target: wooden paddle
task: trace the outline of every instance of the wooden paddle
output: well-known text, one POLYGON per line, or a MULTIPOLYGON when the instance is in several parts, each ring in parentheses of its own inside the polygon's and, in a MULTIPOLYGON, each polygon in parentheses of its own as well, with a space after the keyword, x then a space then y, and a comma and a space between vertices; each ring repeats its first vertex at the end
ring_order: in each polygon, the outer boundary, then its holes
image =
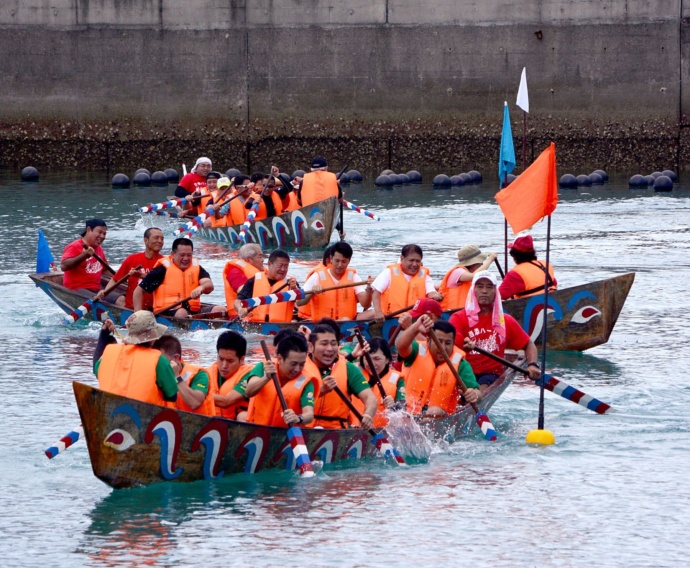
POLYGON ((495 257, 494 262, 498 270, 501 279, 505 279, 505 274, 497 258, 496 259, 495 257))
MULTIPOLYGON (((241 318, 239 315, 234 318, 231 320, 229 320, 228 325, 231 325, 245 317, 255 309, 261 306, 255 306, 250 308, 249 308, 245 314, 241 318)), ((289 283, 285 283, 285 284, 278 288, 274 293, 280 292, 281 291, 288 287, 289 287, 289 283)))
MULTIPOLYGON (((538 386, 542 386, 542 380, 544 388, 564 398, 582 406, 599 414, 604 414, 612 408, 609 405, 587 394, 548 374, 544 374, 544 377, 534 381, 538 386)), ((508 367, 529 376, 528 370, 486 350, 475 346, 473 350, 499 362, 508 367)))
MULTIPOLYGON (((291 297, 290 293, 286 293, 286 297, 277 297, 278 291, 273 292, 272 294, 250 298, 242 301, 242 302, 245 307, 250 303, 256 303, 257 305, 251 307, 258 307, 261 305, 270 305, 279 303, 288 302, 304 299, 309 295, 313 295, 318 293, 311 291, 307 292, 301 289, 294 291, 291 297)), ((341 284, 333 286, 322 288, 318 295, 325 292, 365 285, 363 282, 350 282, 352 283, 341 284)))
POLYGON ((44 452, 48 459, 51 459, 74 444, 80 439, 84 437, 84 432, 82 424, 69 432, 54 444, 46 449, 44 452))
MULTIPOLYGON (((475 403, 469 403, 476 414, 476 422, 488 441, 495 441, 497 438, 497 434, 486 413, 482 412, 475 403)), ((467 388, 459 374, 439 340, 433 328, 429 330, 429 336, 436 346, 437 350, 441 353, 446 364, 455 377, 462 394, 466 392, 467 388)))
POLYGON ((154 316, 158 316, 163 313, 184 303, 192 299, 195 299, 191 296, 189 296, 172 304, 169 306, 160 310, 154 312, 153 314, 154 316))
MULTIPOLYGON (((374 366, 374 364, 370 354, 368 351, 364 351, 364 356, 368 366, 369 366, 370 374, 378 388, 381 396, 382 401, 387 395, 384 387, 382 383, 379 375, 374 366)), ((364 350, 364 344, 365 340, 359 328, 355 328, 354 332, 357 339, 361 348, 364 350)))
MULTIPOLYGON (((391 337, 387 343, 392 347, 395 343, 395 341, 402 330, 399 324, 395 329, 391 337)), ((393 312, 385 317, 389 318, 394 317, 403 313, 411 310, 414 306, 414 305, 409 306, 393 312)))
MULTIPOLYGON (((312 477, 315 475, 301 429, 297 425, 288 426, 287 433, 287 438, 291 446, 294 458, 301 477, 312 477)), ((288 408, 280 383, 276 374, 272 373, 270 377, 275 387, 283 412, 285 412, 288 408)), ((265 340, 261 340, 261 346, 267 363, 271 361, 270 353, 265 340)))
MULTIPOLYGON (((100 264, 101 264, 104 269, 108 271, 112 274, 114 275, 116 271, 102 258, 97 254, 94 251, 93 256, 100 264)), ((85 250, 91 247, 89 247, 89 246, 84 243, 82 243, 83 249, 85 250)))
MULTIPOLYGON (((400 465, 406 465, 405 461, 401 454, 392 445, 382 433, 377 433, 373 428, 368 430, 369 433, 372 437, 372 443, 384 458, 393 458, 395 462, 400 465)), ((364 417, 337 385, 334 390, 346 405, 350 411, 361 422, 364 417)))

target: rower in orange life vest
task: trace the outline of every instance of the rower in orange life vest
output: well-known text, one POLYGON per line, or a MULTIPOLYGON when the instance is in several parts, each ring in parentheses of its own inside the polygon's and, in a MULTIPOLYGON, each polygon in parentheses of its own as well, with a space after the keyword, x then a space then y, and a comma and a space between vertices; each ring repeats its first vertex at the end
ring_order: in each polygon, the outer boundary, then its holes
MULTIPOLYGON (((155 266, 158 260, 164 257, 160 253, 164 244, 164 238, 163 231, 156 227, 150 227, 145 230, 143 238, 145 247, 143 252, 135 253, 126 257, 115 274, 105 287, 96 295, 96 299, 100 300, 107 296, 114 288, 118 280, 129 274, 126 293, 117 295, 115 302, 118 306, 133 309, 133 295, 141 279, 145 277, 155 266), (142 266, 137 271, 136 266, 142 266)), ((151 309, 153 305, 153 297, 145 292, 143 300, 143 309, 151 309)))
MULTIPOLYGON (((322 261, 308 272, 305 280, 308 281, 311 277, 314 274, 321 269, 331 267, 331 261, 333 244, 325 249, 322 257, 322 261)), ((302 320, 307 319, 312 319, 311 314, 311 303, 307 303, 302 305, 298 305, 298 319, 302 320)))
POLYGON ((250 400, 247 421, 272 426, 290 426, 296 424, 312 427, 314 420, 314 403, 319 393, 319 381, 316 377, 303 373, 308 349, 306 340, 298 334, 288 332, 278 343, 276 349, 276 360, 259 363, 252 371, 252 376, 247 383, 246 393, 250 400), (277 375, 288 408, 283 412, 272 377, 273 373, 277 375))
POLYGON ((329 325, 318 324, 314 326, 309 337, 309 355, 305 367, 305 375, 321 379, 321 389, 315 405, 315 426, 326 428, 345 428, 349 427, 350 410, 335 390, 336 385, 348 397, 358 397, 364 405, 362 428, 369 429, 373 426, 373 418, 377 412, 378 402, 361 370, 355 365, 338 354, 338 341, 335 330, 329 325))
MULTIPOLYGON (((202 308, 199 298, 203 294, 209 294, 213 291, 214 287, 209 275, 200 265, 198 260, 193 255, 193 243, 190 239, 182 237, 174 240, 172 247, 172 254, 158 261, 157 265, 140 283, 134 293, 133 300, 135 311, 142 308, 144 291, 153 295, 153 308, 155 312, 162 310, 185 298, 191 298, 183 303, 181 308, 173 308, 170 315, 179 318, 200 312, 202 308)), ((222 306, 215 306, 207 311, 216 312, 225 310, 222 306)))
POLYGON ((305 174, 302 179, 296 178, 296 180, 299 184, 297 191, 298 200, 301 207, 307 206, 331 197, 337 197, 342 200, 342 190, 339 185, 335 174, 328 171, 328 163, 324 157, 314 157, 310 165, 310 172, 305 174))
POLYGON ((283 302, 259 306, 250 311, 240 305, 240 301, 245 299, 272 294, 287 284, 283 291, 299 289, 296 279, 288 274, 290 258, 286 252, 280 249, 276 249, 269 255, 267 268, 266 272, 258 272, 245 283, 238 293, 234 304, 237 314, 242 318, 246 317, 246 321, 269 322, 291 322, 295 302, 283 302))
MULTIPOLYGON (((233 184, 235 178, 232 180, 222 175, 215 183, 216 187, 215 191, 211 192, 210 199, 206 202, 204 212, 207 216, 204 222, 204 227, 225 227, 228 223, 227 213, 230 207, 230 203, 223 203, 236 194, 233 184)), ((217 172, 210 172, 208 180, 210 182, 212 174, 217 172)))
POLYGON ((175 191, 175 196, 179 198, 188 198, 191 194, 195 197, 191 203, 186 206, 185 216, 189 216, 193 217, 199 214, 203 209, 199 207, 201 199, 195 199, 199 197, 209 194, 207 187, 207 177, 212 169, 212 163, 210 159, 206 157, 202 157, 197 159, 196 163, 189 173, 183 176, 178 185, 175 191))
MULTIPOLYGON (((509 253, 516 264, 505 276, 499 288, 500 295, 503 300, 526 297, 543 293, 546 279, 546 273, 545 264, 537 259, 531 234, 519 237, 511 244, 509 253)), ((556 290, 557 283, 551 263, 549 263, 548 270, 549 290, 556 290)))
POLYGON ((468 403, 477 403, 480 399, 480 388, 469 364, 464 357, 464 352, 454 346, 455 336, 455 328, 446 321, 433 322, 429 316, 424 315, 405 331, 401 332, 396 341, 399 356, 403 358, 407 406, 409 412, 416 415, 421 414, 428 417, 441 417, 451 414, 456 410, 462 394, 455 378, 445 362, 443 355, 437 348, 433 341, 419 342, 414 339, 419 332, 428 336, 428 330, 433 328, 442 346, 454 365, 467 388, 464 397, 468 403))
POLYGON ((246 382, 250 377, 253 366, 244 362, 247 349, 247 341, 243 336, 234 331, 224 331, 218 338, 216 343, 217 359, 207 370, 210 378, 210 387, 216 410, 216 414, 231 419, 245 421, 249 401, 246 395, 246 382))
POLYGON ((206 370, 199 366, 182 361, 182 350, 180 342, 176 337, 169 335, 163 335, 153 345, 153 349, 158 349, 169 362, 176 376, 178 384, 178 397, 175 405, 176 409, 208 416, 215 416, 216 412, 213 396, 210 392, 209 385, 209 376, 206 370))
POLYGON ((388 314, 413 304, 418 300, 427 297, 440 302, 443 297, 436 291, 428 269, 422 265, 423 253, 420 246, 413 244, 403 246, 400 259, 397 264, 390 265, 372 282, 374 311, 376 321, 382 322, 388 314))
POLYGON ((295 302, 298 307, 309 303, 311 308, 311 317, 313 321, 326 317, 338 320, 368 320, 373 318, 373 310, 368 310, 371 303, 373 278, 369 276, 366 282, 362 280, 355 269, 349 266, 353 253, 352 247, 344 241, 339 241, 330 247, 330 266, 321 268, 313 273, 306 281, 303 290, 308 293, 304 298, 295 302), (361 286, 323 292, 323 288, 356 282, 362 282, 361 286), (358 302, 365 311, 357 313, 358 302))
POLYGON ((93 293, 99 292, 101 285, 101 276, 104 268, 94 255, 98 255, 102 260, 107 260, 101 245, 106 237, 107 229, 105 221, 98 219, 91 219, 86 221, 86 228, 81 234, 81 238, 70 243, 64 249, 60 264, 60 269, 63 273, 63 285, 73 290, 83 290, 93 293))
POLYGON ((282 204, 281 199, 276 191, 276 181, 274 177, 266 175, 262 173, 256 173, 251 176, 251 181, 254 185, 253 192, 247 200, 245 204, 245 208, 248 213, 254 203, 261 198, 256 216, 254 221, 259 221, 282 214, 282 204))
MULTIPOLYGON (((357 344, 350 355, 345 358, 351 362, 359 358, 359 367, 368 382, 378 402, 378 409, 373 421, 373 428, 381 428, 387 426, 388 420, 385 414, 385 409, 406 408, 406 396, 405 381, 401 374, 391 366, 392 356, 388 342, 381 338, 376 337, 364 342, 364 348, 357 344), (380 389, 376 384, 374 377, 364 356, 364 352, 368 352, 386 393, 385 399, 381 397, 380 389)), ((361 414, 364 410, 364 406, 358 397, 351 397, 353 404, 361 414)), ((351 416, 352 423, 358 425, 358 420, 351 416)))
POLYGON ((112 334, 116 328, 110 319, 104 321, 94 354, 94 373, 98 377, 99 387, 103 391, 159 406, 169 406, 177 401, 178 387, 175 374, 169 362, 152 344, 168 330, 165 325, 157 324, 152 313, 144 310, 134 312, 126 321, 127 334, 123 340, 123 344, 118 344, 112 334))
POLYGON ((483 254, 477 245, 465 245, 458 252, 458 263, 447 272, 439 286, 439 291, 443 296, 441 303, 443 310, 454 310, 464 308, 466 298, 472 282, 473 274, 478 271, 488 270, 497 257, 496 253, 483 254))
POLYGON ((285 173, 281 174, 277 166, 271 166, 271 175, 274 177, 276 185, 275 192, 281 200, 281 207, 283 213, 296 210, 300 208, 300 205, 298 201, 295 187, 289 175, 285 173))
POLYGON ((457 331, 455 343, 466 350, 468 359, 483 393, 496 381, 503 371, 503 365, 495 360, 477 352, 472 351, 475 345, 500 357, 505 357, 505 349, 524 350, 528 363, 527 369, 531 380, 540 379, 540 367, 537 361, 537 349, 530 337, 513 317, 503 313, 502 303, 497 291, 497 280, 491 272, 481 271, 475 274, 464 310, 456 312, 451 316, 449 321, 457 331))
POLYGON ((238 259, 234 259, 227 262, 223 270, 223 279, 226 303, 229 318, 237 316, 237 312, 235 308, 235 302, 238 292, 246 283, 249 279, 253 277, 259 272, 265 273, 264 265, 263 252, 260 245, 253 243, 249 243, 242 246, 238 252, 238 259))

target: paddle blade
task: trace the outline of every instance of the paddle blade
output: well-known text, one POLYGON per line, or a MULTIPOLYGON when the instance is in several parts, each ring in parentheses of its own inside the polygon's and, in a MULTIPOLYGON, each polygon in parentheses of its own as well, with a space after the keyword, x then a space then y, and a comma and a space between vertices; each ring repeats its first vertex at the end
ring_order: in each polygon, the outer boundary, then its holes
POLYGON ((297 469, 299 470, 300 476, 305 478, 312 477, 315 475, 302 432, 297 426, 291 426, 287 432, 287 437, 291 446, 297 469))
POLYGON ((81 425, 74 430, 68 433, 52 446, 48 448, 44 452, 48 459, 52 459, 61 452, 68 448, 79 440, 83 435, 83 428, 81 425))
POLYGON ((495 429, 490 421, 489 417, 483 411, 478 411, 476 415, 476 422, 479 427, 487 440, 492 441, 497 441, 497 433, 495 429))
POLYGON ((609 405, 585 393, 550 375, 545 374, 543 379, 536 381, 537 386, 541 386, 544 380, 544 388, 564 398, 582 406, 599 414, 604 414, 612 408, 609 405))
POLYGON ((397 451, 383 434, 379 433, 372 437, 372 442, 382 456, 386 459, 392 458, 398 465, 406 465, 404 459, 401 454, 397 451))

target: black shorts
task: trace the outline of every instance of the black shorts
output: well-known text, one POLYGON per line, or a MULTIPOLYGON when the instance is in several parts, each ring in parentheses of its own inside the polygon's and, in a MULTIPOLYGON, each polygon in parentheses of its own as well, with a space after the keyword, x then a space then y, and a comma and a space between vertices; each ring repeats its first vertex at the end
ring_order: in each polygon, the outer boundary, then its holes
POLYGON ((477 376, 476 378, 479 385, 485 385, 489 386, 493 384, 499 377, 499 375, 492 373, 484 373, 477 376))

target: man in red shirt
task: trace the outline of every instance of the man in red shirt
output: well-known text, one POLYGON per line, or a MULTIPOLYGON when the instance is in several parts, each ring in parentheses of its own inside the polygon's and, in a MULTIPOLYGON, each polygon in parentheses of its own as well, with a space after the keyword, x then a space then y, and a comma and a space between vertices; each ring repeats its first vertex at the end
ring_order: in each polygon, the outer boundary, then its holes
POLYGON ((525 297, 543 293, 548 270, 549 290, 557 290, 557 283, 552 264, 542 262, 537 259, 532 236, 525 235, 515 239, 513 243, 509 245, 510 249, 509 253, 516 264, 505 276, 499 288, 499 294, 503 300, 525 297))
POLYGON ((455 344, 466 351, 467 357, 483 393, 503 372, 502 364, 484 355, 472 351, 476 346, 504 358, 505 349, 524 350, 528 363, 529 376, 533 381, 540 378, 540 369, 537 359, 537 350, 534 343, 513 317, 503 313, 501 300, 497 293, 497 281, 494 275, 486 270, 475 273, 468 296, 465 310, 454 312, 449 321, 457 330, 455 344))
POLYGON ((60 268, 63 272, 63 286, 75 290, 83 290, 94 293, 99 291, 101 287, 101 275, 104 268, 94 255, 98 255, 102 260, 107 261, 101 245, 106 237, 107 229, 105 221, 96 218, 86 221, 86 229, 82 234, 82 238, 76 240, 67 245, 64 250, 61 259, 60 268))
MULTIPOLYGON (((115 287, 115 283, 127 274, 131 275, 127 281, 126 294, 117 296, 115 302, 118 306, 133 309, 133 294, 141 279, 145 277, 155 266, 158 260, 164 257, 159 253, 164 245, 164 235, 162 230, 155 227, 147 228, 144 234, 145 251, 130 255, 125 259, 109 283, 96 295, 96 299, 101 300, 115 287), (139 271, 134 269, 141 264, 139 271)), ((143 304, 142 309, 151 309, 153 305, 153 299, 151 294, 145 292, 143 296, 143 304)))
MULTIPOLYGON (((196 196, 201 196, 210 194, 207 188, 207 177, 212 169, 212 163, 210 159, 206 157, 200 157, 196 162, 194 166, 189 173, 183 176, 178 185, 175 192, 175 196, 180 198, 189 197, 192 193, 196 196)), ((195 199, 190 207, 185 214, 188 216, 195 216, 198 214, 200 201, 195 199)))

